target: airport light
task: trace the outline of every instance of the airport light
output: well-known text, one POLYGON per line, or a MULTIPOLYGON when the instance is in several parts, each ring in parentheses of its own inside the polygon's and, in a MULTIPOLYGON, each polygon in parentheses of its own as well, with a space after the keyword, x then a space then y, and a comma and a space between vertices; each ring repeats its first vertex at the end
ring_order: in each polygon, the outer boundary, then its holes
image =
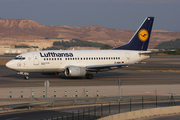
POLYGON ((21 98, 23 98, 23 91, 21 91, 21 98))
POLYGON ((34 91, 32 91, 32 98, 34 98, 34 91))
POLYGON ((76 90, 76 95, 74 96, 78 97, 78 94, 76 90))
POLYGON ((12 92, 10 90, 10 98, 12 98, 12 92))
POLYGON ((56 97, 56 91, 54 91, 54 97, 56 97))
POLYGON ((86 97, 88 97, 88 91, 86 91, 86 97))
POLYGON ((65 91, 65 97, 67 97, 67 91, 65 91))
POLYGON ((43 97, 45 97, 45 91, 43 91, 43 97))

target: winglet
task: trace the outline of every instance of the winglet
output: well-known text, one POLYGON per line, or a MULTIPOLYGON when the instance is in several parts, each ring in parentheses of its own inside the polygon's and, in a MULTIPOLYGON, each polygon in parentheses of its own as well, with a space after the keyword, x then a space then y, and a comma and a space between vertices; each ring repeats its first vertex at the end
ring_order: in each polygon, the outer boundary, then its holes
POLYGON ((122 46, 114 48, 113 50, 136 50, 143 51, 147 51, 148 46, 150 37, 153 24, 154 18, 155 17, 147 17, 142 24, 138 29, 134 35, 128 43, 122 46))

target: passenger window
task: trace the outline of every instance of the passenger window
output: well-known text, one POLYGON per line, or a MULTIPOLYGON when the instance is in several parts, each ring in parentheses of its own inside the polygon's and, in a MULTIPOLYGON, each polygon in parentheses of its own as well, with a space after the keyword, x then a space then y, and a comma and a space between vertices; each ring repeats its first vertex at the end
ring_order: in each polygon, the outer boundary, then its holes
POLYGON ((43 59, 46 60, 46 58, 43 59))
POLYGON ((59 58, 56 59, 59 60, 59 58))
POLYGON ((51 60, 51 58, 48 59, 51 60))
POLYGON ((67 60, 67 58, 64 59, 67 60))
POLYGON ((56 60, 56 58, 53 59, 56 60))

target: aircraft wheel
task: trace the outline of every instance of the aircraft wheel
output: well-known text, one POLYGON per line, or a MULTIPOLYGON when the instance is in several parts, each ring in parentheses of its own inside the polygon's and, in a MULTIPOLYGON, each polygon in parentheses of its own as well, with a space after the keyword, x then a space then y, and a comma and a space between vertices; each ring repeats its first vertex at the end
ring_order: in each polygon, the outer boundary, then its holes
POLYGON ((27 74, 25 77, 24 75, 24 79, 28 80, 29 78, 29 76, 27 74))
POLYGON ((93 79, 93 75, 91 74, 86 74, 86 78, 89 79, 93 79))

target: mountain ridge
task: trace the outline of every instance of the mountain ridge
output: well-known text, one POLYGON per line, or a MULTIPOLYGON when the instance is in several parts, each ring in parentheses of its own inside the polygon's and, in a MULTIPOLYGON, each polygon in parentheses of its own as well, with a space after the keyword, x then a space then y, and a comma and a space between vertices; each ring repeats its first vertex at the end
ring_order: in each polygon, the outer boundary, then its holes
MULTIPOLYGON (((32 40, 48 38, 51 39, 55 39, 59 38, 68 39, 78 38, 82 40, 98 42, 106 44, 113 46, 117 46, 125 44, 129 41, 135 32, 136 31, 130 30, 125 30, 108 28, 95 25, 95 26, 74 27, 71 27, 67 25, 63 25, 57 26, 51 25, 47 26, 36 22, 32 20, 24 19, 0 19, 0 41, 5 38, 10 38, 9 44, 17 39, 32 40)), ((149 46, 150 48, 154 48, 156 46, 160 43, 166 41, 174 40, 178 38, 180 38, 180 31, 176 31, 158 30, 153 30, 151 36, 151 38, 149 46)), ((4 42, 0 42, 1 45, 4 42)))

